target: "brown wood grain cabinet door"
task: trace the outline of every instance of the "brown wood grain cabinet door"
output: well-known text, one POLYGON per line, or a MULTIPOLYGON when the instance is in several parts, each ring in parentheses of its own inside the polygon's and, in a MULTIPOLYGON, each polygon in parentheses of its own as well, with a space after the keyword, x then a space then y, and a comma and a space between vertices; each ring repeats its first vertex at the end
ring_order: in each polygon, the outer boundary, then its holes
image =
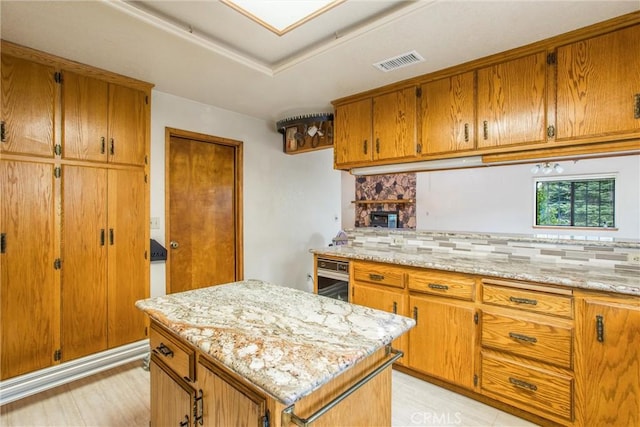
POLYGON ((545 51, 479 69, 477 73, 477 147, 481 148, 546 142, 546 73, 547 67, 545 51))
POLYGON ((366 161, 371 160, 373 151, 372 136, 372 100, 368 98, 363 100, 358 101, 336 107, 335 112, 335 135, 334 140, 335 160, 337 165, 366 161))
POLYGON ((408 88, 377 96, 373 98, 373 128, 374 134, 373 149, 373 158, 379 160, 412 157, 416 155, 417 133, 417 96, 415 87, 408 88))
POLYGON ((557 52, 557 139, 561 140, 591 137, 624 135, 638 137, 640 133, 640 116, 637 112, 640 94, 640 24, 621 30, 560 47, 557 52))
POLYGON ((421 110, 421 134, 422 154, 430 154, 470 150, 475 149, 475 71, 461 74, 429 82, 422 85, 421 110))
POLYGON ((63 133, 62 154, 63 158, 107 162, 108 139, 107 128, 109 83, 100 80, 66 71, 63 73, 62 94, 62 119, 63 133))
POLYGON ((182 138, 172 137, 170 141, 169 172, 169 184, 170 240, 178 246, 169 248, 170 276, 170 288, 168 292, 177 292, 230 282, 237 280, 236 271, 236 230, 238 226, 236 222, 236 179, 235 148, 231 146, 204 142, 182 138))
POLYGON ((0 187, 2 195, 0 227, 4 237, 5 251, 0 255, 1 265, 0 301, 1 359, 0 369, 2 380, 47 367, 53 364, 53 354, 58 345, 59 311, 58 271, 54 267, 57 251, 55 247, 55 210, 53 165, 46 164, 1 160, 0 165, 0 187))
POLYGON ((109 162, 122 164, 143 165, 145 161, 145 142, 147 125, 146 118, 146 96, 144 92, 110 83, 109 88, 109 137, 108 144, 109 162))
POLYGON ((578 347, 576 352, 577 368, 578 396, 576 400, 581 425, 589 426, 618 425, 623 426, 640 425, 640 305, 627 305, 587 298, 582 305, 578 319, 578 347))
MULTIPOLYGON (((401 315, 407 316, 407 297, 403 291, 398 291, 379 286, 368 286, 351 283, 351 298, 350 302, 372 308, 401 315)), ((392 342, 393 347, 404 352, 406 355, 395 363, 406 364, 408 341, 408 334, 404 334, 392 342)))
POLYGON ((168 368, 162 368, 156 360, 156 356, 152 355, 150 366, 150 398, 151 404, 150 423, 150 427, 177 426, 192 426, 196 425, 193 419, 193 402, 195 395, 195 391, 180 378, 168 368))
POLYGON ((474 388, 476 327, 474 323, 474 308, 452 300, 451 302, 428 297, 409 296, 409 306, 417 320, 416 325, 409 333, 409 367, 469 389, 474 388))
POLYGON ((148 267, 145 255, 149 247, 149 241, 142 232, 148 225, 145 212, 145 175, 142 169, 109 169, 108 176, 108 230, 107 234, 108 248, 108 344, 111 348, 145 338, 145 315, 134 306, 135 302, 146 297, 148 284, 145 278, 145 271, 148 267))
POLYGON ((64 265, 62 272, 61 305, 61 333, 63 362, 107 349, 107 209, 107 170, 103 168, 76 166, 63 166, 62 252, 64 265))
POLYGON ((54 111, 56 100, 55 68, 3 54, 1 59, 2 95, 0 119, 3 123, 4 133, 0 146, 0 151, 9 153, 26 154, 45 157, 54 157, 54 111))

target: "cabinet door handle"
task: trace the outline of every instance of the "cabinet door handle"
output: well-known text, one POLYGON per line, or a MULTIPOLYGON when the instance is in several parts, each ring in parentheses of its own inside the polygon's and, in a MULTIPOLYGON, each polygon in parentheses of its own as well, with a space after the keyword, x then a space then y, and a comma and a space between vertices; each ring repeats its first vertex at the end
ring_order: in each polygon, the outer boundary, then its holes
POLYGON ((113 155, 115 154, 115 143, 113 138, 111 138, 110 141, 110 154, 113 155))
POLYGON ((105 137, 101 137, 101 154, 104 154, 106 151, 106 142, 105 137))
POLYGON ((397 314, 397 303, 395 300, 393 303, 393 307, 392 312, 395 314, 397 314))
POLYGON ((370 273, 369 276, 370 280, 379 281, 380 281, 384 280, 384 276, 382 275, 370 273))
POLYGON ((514 385, 518 387, 524 388, 533 391, 537 391, 537 387, 536 385, 516 378, 510 377, 509 378, 509 382, 514 385))
POLYGON ((484 120, 486 121, 483 121, 483 136, 484 140, 487 140, 488 138, 488 121, 484 120))
POLYGON ((203 392, 201 389, 198 391, 198 395, 194 398, 194 424, 198 424, 203 425, 203 392))
POLYGON ((363 148, 364 154, 367 154, 368 150, 368 141, 366 140, 364 140, 363 144, 363 148))
POLYGON ((380 142, 378 137, 376 140, 376 153, 379 154, 380 150, 380 142))
POLYGON ((185 417, 183 421, 179 423, 179 426, 182 427, 187 427, 189 424, 189 419, 188 415, 185 415, 185 417))
POLYGON ((508 301, 510 301, 517 304, 522 304, 537 305, 537 300, 510 296, 508 301))
POLYGON ((7 141, 6 136, 6 125, 5 121, 1 121, 0 124, 0 140, 1 142, 5 142, 7 141))
POLYGON ((470 124, 466 123, 464 125, 464 141, 467 142, 469 141, 469 125, 470 124))
POLYGON ((447 285, 436 284, 434 283, 429 283, 428 286, 429 288, 439 290, 445 290, 445 291, 449 289, 447 285))
POLYGON ((509 332, 509 337, 516 340, 533 343, 537 343, 537 339, 535 337, 531 337, 524 335, 512 332, 509 332))
POLYGON ((105 233, 105 229, 101 229, 100 236, 100 245, 103 246, 105 245, 105 240, 106 238, 105 233))
POLYGON ((114 245, 114 230, 115 229, 111 228, 109 230, 109 237, 110 245, 114 245))
POLYGON ((634 112, 634 118, 636 119, 640 119, 640 93, 634 95, 635 99, 634 112))
POLYGON ((604 342, 604 325, 603 316, 601 315, 596 315, 596 325, 597 341, 600 342, 604 342))
POLYGON ((413 317, 416 323, 417 326, 418 318, 418 308, 415 306, 414 305, 413 312, 413 317))
POLYGON ((174 352, 168 347, 161 342, 156 348, 154 351, 166 357, 172 358, 174 356, 174 352))

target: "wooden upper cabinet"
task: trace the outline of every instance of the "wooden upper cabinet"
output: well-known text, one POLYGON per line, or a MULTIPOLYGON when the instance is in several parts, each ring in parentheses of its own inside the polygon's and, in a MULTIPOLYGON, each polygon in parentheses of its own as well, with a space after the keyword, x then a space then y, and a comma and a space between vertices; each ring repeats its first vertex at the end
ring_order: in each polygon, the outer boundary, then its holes
POLYGON ((62 88, 63 158, 80 160, 107 161, 107 128, 109 84, 101 80, 65 71, 63 75, 64 82, 62 88))
POLYGON ((335 158, 335 162, 337 166, 344 164, 368 161, 372 159, 372 100, 369 98, 336 107, 334 118, 335 122, 334 126, 335 130, 334 142, 335 158))
POLYGON ((146 129, 146 96, 144 92, 94 78, 65 71, 63 75, 62 96, 63 144, 63 158, 137 165, 144 165, 146 129))
POLYGON ((416 156, 417 132, 417 94, 414 86, 378 96, 373 98, 373 125, 374 145, 373 156, 374 160, 398 159, 416 156))
POLYGON ((475 148, 475 72, 472 71, 425 83, 421 87, 422 94, 421 99, 421 124, 420 128, 421 138, 419 151, 423 154, 433 154, 471 150, 475 148))
POLYGON ((2 95, 0 119, 2 123, 2 132, 0 146, 0 152, 32 155, 46 157, 54 157, 54 112, 56 100, 56 87, 55 74, 56 70, 52 67, 43 65, 23 59, 3 54, 1 59, 2 95))
POLYGON ((640 136, 640 24, 617 31, 559 47, 557 51, 557 140, 565 140, 591 138, 606 139, 636 138, 640 136))
POLYGON ((478 148, 487 148, 520 144, 532 144, 546 142, 546 101, 547 93, 546 84, 547 56, 545 51, 482 68, 477 71, 478 86, 477 93, 477 127, 478 131, 477 142, 478 148))
POLYGON ((145 161, 146 143, 146 130, 148 126, 146 116, 146 94, 138 90, 110 83, 109 92, 109 162, 142 165, 145 161))

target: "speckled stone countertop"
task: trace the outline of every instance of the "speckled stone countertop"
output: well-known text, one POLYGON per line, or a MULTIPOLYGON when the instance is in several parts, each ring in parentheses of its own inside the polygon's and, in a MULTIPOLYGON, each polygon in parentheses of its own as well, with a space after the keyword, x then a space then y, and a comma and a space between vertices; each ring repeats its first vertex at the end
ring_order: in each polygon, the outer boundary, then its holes
POLYGON ((605 268, 586 266, 512 260, 488 255, 455 255, 444 253, 409 253, 400 251, 376 250, 371 248, 355 247, 343 245, 314 249, 310 252, 319 255, 329 255, 352 259, 371 261, 473 274, 482 276, 529 281, 592 290, 613 292, 623 294, 640 296, 640 273, 631 271, 622 271, 605 268))
POLYGON ((291 404, 315 390, 413 327, 416 323, 413 319, 355 305, 329 298, 256 280, 247 280, 138 301, 135 306, 203 352, 211 356, 285 405, 291 404))

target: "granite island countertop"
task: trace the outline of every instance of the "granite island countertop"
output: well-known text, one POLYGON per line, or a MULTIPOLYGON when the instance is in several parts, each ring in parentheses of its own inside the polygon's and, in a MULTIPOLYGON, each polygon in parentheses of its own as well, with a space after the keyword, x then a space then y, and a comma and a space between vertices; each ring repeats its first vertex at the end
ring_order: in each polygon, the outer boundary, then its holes
POLYGON ((515 260, 489 254, 475 254, 471 251, 467 255, 444 253, 420 253, 397 250, 378 250, 371 248, 341 245, 314 249, 309 252, 317 255, 334 256, 355 260, 362 260, 472 274, 487 277, 520 280, 591 290, 604 291, 636 296, 640 296, 640 271, 623 271, 600 267, 515 260))
POLYGON ((136 306, 156 321, 172 331, 199 350, 215 359, 285 405, 289 405, 309 394, 416 325, 413 319, 376 310, 257 280, 246 280, 237 282, 137 301, 136 306))

